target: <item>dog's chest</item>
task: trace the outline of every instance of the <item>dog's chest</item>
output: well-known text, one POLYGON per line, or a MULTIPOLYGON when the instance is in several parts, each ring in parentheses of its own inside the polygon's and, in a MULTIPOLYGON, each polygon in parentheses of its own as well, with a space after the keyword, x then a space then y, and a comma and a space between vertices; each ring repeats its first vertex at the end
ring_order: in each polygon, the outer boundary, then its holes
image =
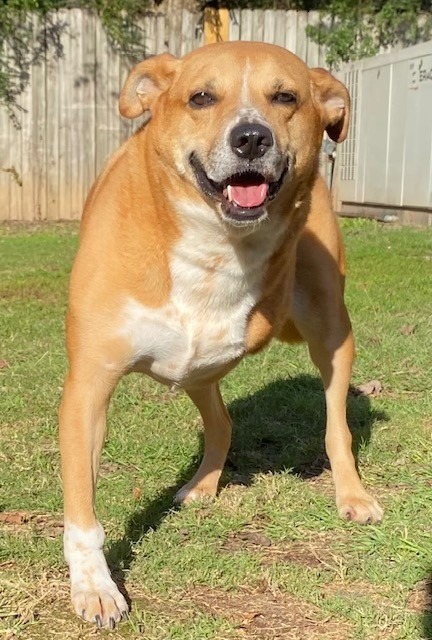
POLYGON ((169 302, 161 308, 153 309, 140 304, 137 300, 129 299, 123 309, 121 333, 126 337, 132 348, 132 369, 148 373, 161 382, 188 387, 222 375, 245 353, 245 341, 248 318, 260 295, 263 273, 261 264, 248 264, 248 255, 239 257, 237 251, 230 245, 221 246, 212 242, 210 237, 195 238, 188 236, 174 248, 170 263, 172 288, 169 302))

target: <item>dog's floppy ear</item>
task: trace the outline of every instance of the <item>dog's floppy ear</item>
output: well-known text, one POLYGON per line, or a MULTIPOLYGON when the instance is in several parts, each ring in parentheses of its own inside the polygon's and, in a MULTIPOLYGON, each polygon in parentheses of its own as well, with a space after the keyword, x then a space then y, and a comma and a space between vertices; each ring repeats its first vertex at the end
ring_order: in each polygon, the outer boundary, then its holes
POLYGON ((324 128, 331 139, 336 142, 342 142, 346 137, 348 132, 350 109, 350 99, 349 94, 345 86, 327 71, 321 68, 310 69, 312 94, 316 105, 320 113, 324 128))
POLYGON ((176 68, 179 61, 175 57, 168 53, 157 55, 137 64, 130 73, 121 92, 119 102, 119 109, 122 116, 132 119, 141 115, 146 111, 151 110, 152 105, 159 95, 169 88, 173 80, 176 68))

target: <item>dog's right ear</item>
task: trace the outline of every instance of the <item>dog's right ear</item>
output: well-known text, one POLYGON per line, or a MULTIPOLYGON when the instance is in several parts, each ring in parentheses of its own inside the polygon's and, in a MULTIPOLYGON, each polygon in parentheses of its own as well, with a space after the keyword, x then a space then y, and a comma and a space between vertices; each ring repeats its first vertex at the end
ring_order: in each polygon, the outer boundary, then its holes
POLYGON ((167 52, 152 57, 136 65, 130 73, 121 92, 119 102, 119 109, 122 116, 132 119, 141 115, 146 111, 151 110, 152 106, 159 95, 171 86, 179 60, 167 52))

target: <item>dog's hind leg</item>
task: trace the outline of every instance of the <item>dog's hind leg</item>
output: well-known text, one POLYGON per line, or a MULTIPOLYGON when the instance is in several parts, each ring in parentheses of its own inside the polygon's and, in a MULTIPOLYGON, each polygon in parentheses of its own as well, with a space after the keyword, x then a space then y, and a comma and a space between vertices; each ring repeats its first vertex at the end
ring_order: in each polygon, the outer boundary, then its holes
POLYGON ((204 456, 199 468, 194 477, 177 492, 176 502, 187 502, 209 496, 216 496, 218 484, 231 442, 232 422, 222 398, 218 383, 214 383, 204 387, 186 390, 188 394, 200 412, 204 425, 204 456))
POLYGON ((94 506, 95 490, 100 457, 105 435, 106 414, 110 396, 115 386, 118 376, 101 368, 73 366, 66 380, 60 414, 60 442, 64 498, 64 514, 65 520, 64 543, 65 556, 70 569, 72 603, 78 615, 100 627, 105 626, 112 628, 128 612, 128 605, 112 579, 103 552, 104 532, 95 515, 94 506))

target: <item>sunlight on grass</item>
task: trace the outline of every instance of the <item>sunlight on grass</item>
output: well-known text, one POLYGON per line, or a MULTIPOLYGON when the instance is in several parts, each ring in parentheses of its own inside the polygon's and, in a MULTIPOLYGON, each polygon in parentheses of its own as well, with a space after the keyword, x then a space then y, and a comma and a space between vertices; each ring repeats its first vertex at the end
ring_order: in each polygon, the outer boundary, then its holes
MULTIPOLYGON (((172 395, 150 379, 131 375, 119 385, 110 409, 108 438, 103 455, 97 502, 99 515, 107 530, 107 554, 118 581, 124 582, 133 602, 131 618, 117 629, 115 637, 157 639, 256 638, 425 639, 431 637, 432 497, 432 426, 431 361, 432 327, 432 233, 426 230, 389 228, 369 221, 342 221, 348 256, 347 302, 355 330, 357 354, 353 376, 354 386, 378 378, 384 389, 376 398, 350 395, 348 413, 363 480, 386 508, 382 526, 361 527, 338 520, 323 445, 325 417, 321 384, 303 346, 290 348, 275 343, 263 353, 245 360, 221 384, 236 430, 217 501, 173 509, 173 493, 196 470, 202 445, 200 419, 185 394, 172 395)), ((69 271, 77 245, 77 226, 0 227, 0 638, 91 638, 95 633, 72 615, 68 602, 67 577, 61 554, 61 495, 57 441, 57 413, 65 371, 64 326, 69 271)))

